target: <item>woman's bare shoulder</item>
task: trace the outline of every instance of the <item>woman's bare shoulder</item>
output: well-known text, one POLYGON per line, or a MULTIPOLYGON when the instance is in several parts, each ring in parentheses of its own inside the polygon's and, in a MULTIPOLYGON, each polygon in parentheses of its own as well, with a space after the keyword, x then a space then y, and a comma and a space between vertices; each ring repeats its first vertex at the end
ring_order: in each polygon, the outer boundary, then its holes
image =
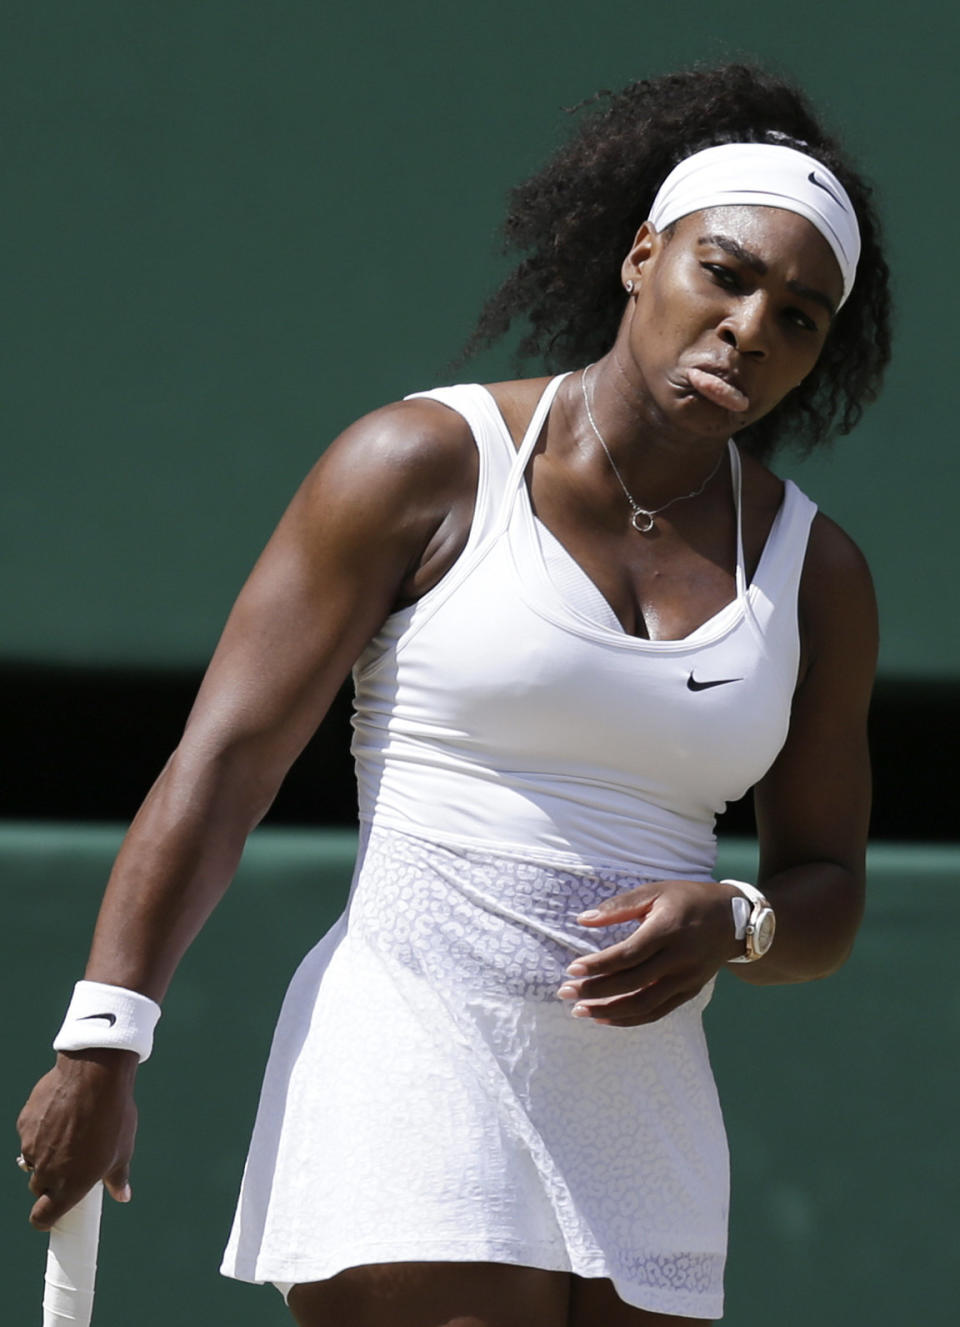
MULTIPOLYGON (((876 605, 872 579, 866 557, 853 538, 834 520, 818 509, 810 528, 800 588, 800 615, 809 631, 818 637, 829 633, 834 639, 846 635, 851 626, 868 644, 876 635, 876 605)), ((785 482, 759 461, 748 456, 744 458, 744 503, 771 523, 783 502, 785 482)))
POLYGON ((857 543, 837 522, 823 512, 818 510, 811 526, 807 555, 806 567, 813 572, 826 575, 838 575, 854 583, 872 584, 867 558, 857 543))
POLYGON ((425 566, 440 565, 440 551, 452 562, 466 541, 472 515, 479 472, 478 452, 469 424, 459 412, 431 398, 416 398, 388 404, 358 419, 333 440, 310 471, 291 505, 285 525, 307 556, 324 566, 334 565, 371 584, 389 583, 391 597, 402 602, 420 596, 425 566))
MULTIPOLYGON (((811 525, 805 564, 805 577, 809 571, 814 577, 833 572, 864 584, 870 584, 870 576, 866 558, 856 543, 843 528, 819 509, 811 525)), ((764 508, 776 513, 784 498, 785 482, 765 465, 754 457, 743 455, 744 495, 757 509, 764 508)))
POLYGON ((478 470, 477 448, 467 421, 456 411, 430 398, 393 402, 362 416, 331 441, 305 478, 298 496, 307 509, 329 514, 334 507, 352 519, 369 510, 374 519, 428 524, 439 519, 450 507, 473 496, 478 470))
POLYGON ((876 664, 879 637, 878 614, 875 591, 867 559, 857 544, 844 529, 824 513, 818 512, 812 521, 801 582, 799 610, 811 661, 833 659, 846 671, 856 673, 858 668, 871 678, 876 664))
POLYGON ((324 452, 320 462, 345 460, 348 464, 400 472, 409 472, 415 477, 432 476, 439 479, 446 470, 462 467, 464 461, 472 456, 476 448, 468 422, 457 410, 431 398, 415 398, 390 403, 363 416, 346 428, 324 452))

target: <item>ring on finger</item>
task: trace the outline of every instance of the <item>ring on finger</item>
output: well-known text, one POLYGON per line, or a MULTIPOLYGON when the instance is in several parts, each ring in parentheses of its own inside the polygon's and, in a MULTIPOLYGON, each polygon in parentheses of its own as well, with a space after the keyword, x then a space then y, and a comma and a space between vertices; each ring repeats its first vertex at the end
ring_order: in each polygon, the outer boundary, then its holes
POLYGON ((29 1173, 33 1172, 34 1168, 33 1164, 29 1163, 21 1152, 17 1155, 16 1162, 17 1166, 25 1173, 29 1173))

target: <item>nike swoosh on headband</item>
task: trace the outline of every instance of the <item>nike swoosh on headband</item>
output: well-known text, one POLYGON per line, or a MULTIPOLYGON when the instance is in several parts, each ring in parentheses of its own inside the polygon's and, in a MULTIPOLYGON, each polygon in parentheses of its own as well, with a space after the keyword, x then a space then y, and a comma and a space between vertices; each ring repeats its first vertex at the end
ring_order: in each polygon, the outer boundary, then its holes
POLYGON ((847 209, 843 202, 829 186, 818 178, 815 171, 810 171, 808 175, 808 179, 811 183, 825 191, 841 208, 845 213, 847 209))
POLYGON ((720 679, 715 680, 699 681, 695 680, 692 670, 687 680, 687 688, 693 691, 698 691, 745 680, 742 678, 720 679))
POLYGON ((87 1021, 93 1019, 101 1019, 106 1020, 109 1026, 113 1026, 116 1021, 116 1015, 108 1012, 90 1015, 81 1017, 78 1021, 87 1021))

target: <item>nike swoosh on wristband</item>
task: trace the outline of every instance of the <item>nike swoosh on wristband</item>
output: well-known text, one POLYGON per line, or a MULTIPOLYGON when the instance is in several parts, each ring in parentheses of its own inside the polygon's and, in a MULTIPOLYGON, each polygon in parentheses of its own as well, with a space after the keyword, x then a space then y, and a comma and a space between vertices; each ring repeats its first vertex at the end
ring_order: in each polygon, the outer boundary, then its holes
POLYGON ((847 209, 842 201, 832 189, 818 178, 815 171, 811 171, 808 176, 808 180, 816 186, 828 193, 828 194, 846 213, 847 209))
POLYGON ((106 1012, 105 1013, 83 1016, 77 1021, 87 1021, 93 1019, 103 1019, 107 1021, 108 1025, 112 1027, 116 1021, 116 1014, 106 1012))
POLYGON ((720 679, 716 680, 696 681, 692 670, 687 680, 687 688, 693 691, 698 691, 745 680, 742 678, 720 679))

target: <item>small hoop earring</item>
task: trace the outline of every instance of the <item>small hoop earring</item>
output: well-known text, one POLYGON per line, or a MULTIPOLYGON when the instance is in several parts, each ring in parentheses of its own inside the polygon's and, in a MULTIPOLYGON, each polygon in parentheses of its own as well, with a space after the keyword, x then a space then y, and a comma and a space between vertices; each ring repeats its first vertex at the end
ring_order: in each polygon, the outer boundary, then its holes
POLYGON ((625 285, 625 289, 628 294, 632 293, 634 289, 634 283, 632 279, 628 279, 625 285))

